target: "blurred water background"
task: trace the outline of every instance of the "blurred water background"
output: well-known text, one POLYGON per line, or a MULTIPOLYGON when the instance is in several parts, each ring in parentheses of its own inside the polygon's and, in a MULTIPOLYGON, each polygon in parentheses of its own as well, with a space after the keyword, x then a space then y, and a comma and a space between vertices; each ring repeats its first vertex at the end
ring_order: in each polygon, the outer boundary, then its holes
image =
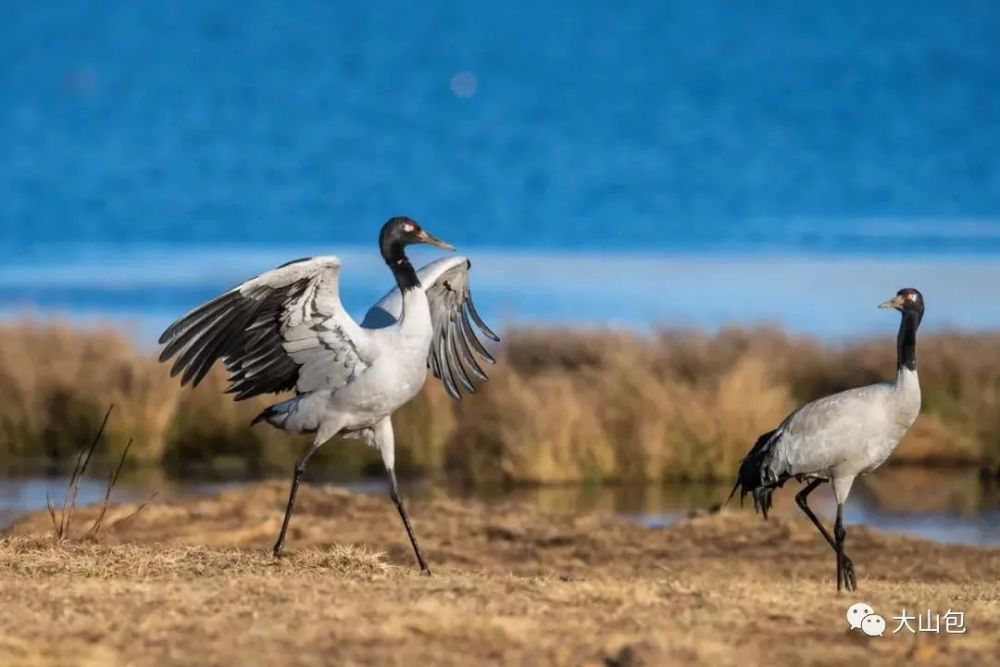
POLYGON ((325 253, 345 254, 345 302, 360 311, 392 284, 375 253, 374 234, 389 214, 408 213, 476 259, 475 288, 483 311, 506 322, 705 326, 765 320, 825 336, 892 328, 870 308, 906 283, 922 287, 930 305, 929 326, 997 327, 1000 309, 983 307, 984 294, 997 303, 1000 242, 1000 11, 994 2, 777 2, 762 6, 725 2, 452 2, 196 1, 152 3, 50 1, 0 5, 0 310, 7 316, 26 312, 128 321, 146 341, 168 320, 222 288, 292 257, 325 253), (819 289, 830 303, 824 314, 805 306, 819 289))
MULTIPOLYGON (((862 523, 887 532, 914 535, 943 542, 1000 546, 1000 488, 982 486, 974 471, 884 468, 877 474, 860 479, 846 509, 846 522, 862 523)), ((720 484, 671 483, 660 485, 563 485, 504 487, 469 487, 425 480, 402 479, 403 493, 410 500, 442 494, 487 503, 521 503, 552 513, 581 512, 611 512, 655 529, 666 527, 687 516, 714 510, 726 497, 732 486, 720 484)), ((150 468, 128 474, 113 491, 114 502, 159 502, 215 493, 247 483, 246 479, 173 478, 150 468)), ((66 490, 65 479, 51 476, 31 476, 0 480, 0 529, 24 513, 43 508, 50 497, 59 508, 66 490)), ((351 477, 332 469, 311 470, 309 476, 313 483, 328 483, 360 493, 388 494, 388 486, 382 477, 368 478, 351 477)), ((77 493, 80 506, 103 501, 107 482, 99 476, 83 480, 77 493)), ((810 499, 811 506, 822 515, 832 516, 836 510, 832 492, 816 492, 810 499)), ((775 511, 779 516, 800 517, 791 493, 776 494, 775 511)), ((736 500, 729 507, 740 507, 736 500)))

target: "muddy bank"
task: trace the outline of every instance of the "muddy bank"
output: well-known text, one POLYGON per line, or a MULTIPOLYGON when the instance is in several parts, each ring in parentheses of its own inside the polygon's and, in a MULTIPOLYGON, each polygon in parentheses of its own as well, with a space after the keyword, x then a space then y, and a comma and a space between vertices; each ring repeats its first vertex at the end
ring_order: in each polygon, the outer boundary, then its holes
MULTIPOLYGON (((52 545, 47 514, 35 514, 16 524, 0 547, 0 575, 5 583, 0 610, 7 631, 0 650, 27 663, 160 664, 415 664, 669 664, 898 663, 902 660, 982 664, 997 656, 1000 625, 1000 549, 943 545, 851 527, 849 537, 862 591, 853 595, 835 593, 831 552, 808 525, 791 519, 764 521, 741 511, 694 517, 665 530, 646 529, 605 514, 574 515, 534 510, 514 503, 487 504, 433 497, 412 503, 413 518, 435 577, 418 577, 399 521, 387 499, 328 488, 305 487, 290 533, 287 557, 276 562, 267 553, 281 519, 286 490, 282 483, 266 483, 218 496, 151 505, 127 522, 135 506, 113 506, 99 540, 52 545), (857 597, 890 617, 906 609, 964 610, 968 631, 965 635, 901 634, 872 639, 847 631, 844 613, 857 597)), ((83 509, 74 520, 85 527, 94 510, 83 509)))

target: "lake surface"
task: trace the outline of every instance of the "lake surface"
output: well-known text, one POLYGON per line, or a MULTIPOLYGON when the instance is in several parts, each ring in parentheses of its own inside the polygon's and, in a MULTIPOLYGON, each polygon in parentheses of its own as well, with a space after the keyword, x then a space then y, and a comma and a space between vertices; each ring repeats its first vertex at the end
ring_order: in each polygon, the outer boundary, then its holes
MULTIPOLYGON (((690 327, 712 330, 728 324, 756 325, 777 324, 791 331, 833 339, 870 335, 894 336, 899 318, 875 307, 905 285, 919 285, 929 307, 923 331, 945 329, 1000 330, 1000 260, 986 257, 916 258, 757 256, 677 256, 584 252, 568 254, 469 250, 473 259, 472 286, 476 307, 499 332, 509 326, 530 324, 635 328, 690 327)), ((305 247, 249 250, 244 248, 161 249, 104 250, 78 256, 57 253, 28 263, 17 261, 0 264, 0 318, 64 319, 75 323, 104 323, 131 332, 142 342, 152 346, 162 329, 186 311, 248 277, 292 258, 310 254, 305 247)), ((391 276, 375 251, 337 251, 344 261, 341 295, 346 308, 360 321, 366 309, 393 285, 391 276)), ((426 260, 434 255, 419 250, 413 255, 426 260)))
POLYGON ((294 257, 326 253, 345 254, 345 299, 358 313, 391 284, 375 255, 375 230, 389 214, 408 213, 474 258, 476 297, 492 320, 637 326, 720 326, 729 322, 776 321, 796 330, 837 336, 893 328, 869 308, 905 284, 921 286, 931 306, 927 326, 996 327, 1000 245, 1000 5, 990 0, 909 2, 904 0, 749 4, 716 1, 558 2, 296 2, 185 0, 167 3, 51 1, 0 6, 0 317, 37 313, 133 324, 147 341, 173 317, 234 282, 294 257), (825 314, 802 313, 819 287, 831 300, 825 314))
MULTIPOLYGON (((916 536, 943 542, 1000 546, 1000 486, 983 484, 975 471, 908 468, 887 468, 855 484, 844 519, 849 524, 863 524, 889 532, 916 536)), ((732 486, 711 484, 677 484, 657 486, 588 487, 572 486, 470 489, 447 485, 402 480, 404 495, 410 498, 442 493, 490 502, 517 502, 552 512, 610 512, 653 528, 665 527, 693 512, 712 510, 726 499, 732 486)), ((150 470, 139 476, 124 480, 114 491, 113 500, 142 502, 157 494, 152 503, 188 496, 209 494, 246 483, 240 480, 185 481, 169 480, 150 470)), ((27 478, 0 479, 0 528, 24 513, 43 509, 49 496, 59 505, 66 489, 65 478, 31 477, 27 478)), ((775 516, 800 516, 793 500, 796 484, 790 483, 775 496, 775 516)), ((329 481, 357 492, 388 494, 384 479, 329 481)), ((831 490, 823 486, 810 496, 810 504, 821 516, 832 517, 835 509, 831 490)), ((105 491, 104 481, 85 480, 79 489, 79 505, 101 502, 105 491)), ((323 471, 311 471, 312 484, 323 482, 323 471)))
POLYGON ((188 0, 164 3, 52 1, 0 5, 0 189, 3 240, 22 250, 52 239, 125 246, 152 242, 263 243, 295 238, 318 244, 371 244, 374 226, 396 211, 408 212, 461 245, 545 248, 689 250, 746 247, 833 251, 1000 252, 1000 56, 1000 6, 990 0, 748 3, 640 0, 623 6, 594 0, 490 3, 390 0, 381 3, 188 0))

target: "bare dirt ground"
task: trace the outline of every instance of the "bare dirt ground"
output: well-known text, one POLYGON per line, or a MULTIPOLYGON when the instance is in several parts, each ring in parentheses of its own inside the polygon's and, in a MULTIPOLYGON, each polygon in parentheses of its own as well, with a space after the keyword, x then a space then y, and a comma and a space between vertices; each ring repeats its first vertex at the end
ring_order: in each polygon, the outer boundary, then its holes
MULTIPOLYGON (((848 538, 862 590, 853 594, 835 592, 832 552, 807 523, 782 517, 768 521, 738 511, 690 518, 667 530, 646 529, 610 515, 547 514, 518 504, 492 505, 434 497, 411 503, 414 522, 435 576, 419 577, 397 516, 387 499, 314 486, 303 489, 284 558, 276 562, 268 552, 282 517, 286 485, 264 483, 217 496, 151 505, 126 522, 136 506, 113 506, 99 539, 54 543, 45 512, 19 521, 0 544, 0 663, 38 665, 317 665, 564 664, 569 665, 1000 664, 1000 549, 948 546, 851 527, 848 538), (891 632, 903 610, 962 610, 967 634, 891 632), (887 619, 886 636, 871 638, 847 628, 846 609, 857 600, 869 603, 887 619)), ((83 508, 73 520, 86 527, 95 511, 83 508)))

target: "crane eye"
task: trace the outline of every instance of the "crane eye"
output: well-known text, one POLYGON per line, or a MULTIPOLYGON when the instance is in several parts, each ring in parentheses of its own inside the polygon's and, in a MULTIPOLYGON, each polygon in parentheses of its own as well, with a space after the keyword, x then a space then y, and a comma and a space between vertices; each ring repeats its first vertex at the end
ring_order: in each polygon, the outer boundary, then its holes
POLYGON ((414 225, 409 223, 405 223, 403 226, 403 230, 406 232, 413 232, 415 229, 414 225))

